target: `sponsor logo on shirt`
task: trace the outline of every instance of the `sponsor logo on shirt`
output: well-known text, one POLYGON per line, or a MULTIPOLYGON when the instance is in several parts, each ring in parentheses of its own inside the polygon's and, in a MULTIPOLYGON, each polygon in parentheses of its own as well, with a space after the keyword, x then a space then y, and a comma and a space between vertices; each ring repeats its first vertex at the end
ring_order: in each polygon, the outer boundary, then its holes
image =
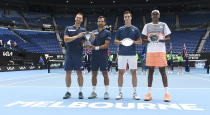
POLYGON ((69 32, 76 31, 75 29, 68 29, 69 32))

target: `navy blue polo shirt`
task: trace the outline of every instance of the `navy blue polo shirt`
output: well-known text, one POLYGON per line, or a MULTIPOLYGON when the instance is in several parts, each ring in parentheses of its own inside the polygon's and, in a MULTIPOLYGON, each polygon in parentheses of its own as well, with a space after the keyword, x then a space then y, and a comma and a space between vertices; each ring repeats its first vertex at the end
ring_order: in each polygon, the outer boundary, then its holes
MULTIPOLYGON (((105 29, 103 29, 103 30, 99 32, 98 29, 91 32, 93 32, 95 36, 95 39, 93 43, 91 43, 95 46, 99 46, 104 45, 106 40, 109 40, 110 42, 111 38, 111 32, 109 30, 105 29)), ((108 50, 108 48, 106 49, 93 50, 92 53, 93 56, 108 56, 107 52, 108 50)))
MULTIPOLYGON (((116 33, 116 39, 120 40, 120 41, 124 39, 125 38, 129 38, 135 41, 139 39, 137 38, 140 38, 140 32, 138 28, 132 25, 132 26, 129 27, 123 26, 118 29, 116 33)), ((130 46, 124 46, 120 44, 119 47, 119 55, 130 56, 136 55, 136 46, 137 45, 133 44, 130 46)))
MULTIPOLYGON (((74 40, 70 42, 65 42, 66 48, 66 55, 73 56, 73 55, 76 56, 82 56, 83 48, 82 44, 82 40, 85 40, 85 36, 83 37, 81 37, 74 40)), ((75 36, 82 32, 86 32, 87 31, 83 28, 81 27, 80 26, 77 30, 75 26, 69 26, 67 27, 66 27, 64 32, 64 36, 66 35, 70 37, 75 36)))

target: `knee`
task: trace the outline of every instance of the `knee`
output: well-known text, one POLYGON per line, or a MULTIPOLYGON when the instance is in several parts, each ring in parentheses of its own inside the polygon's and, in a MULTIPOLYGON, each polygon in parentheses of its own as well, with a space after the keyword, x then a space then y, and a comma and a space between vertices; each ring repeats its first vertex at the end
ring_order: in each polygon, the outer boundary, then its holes
POLYGON ((109 77, 108 76, 104 76, 103 75, 104 79, 109 79, 109 77))
POLYGON ((153 75, 154 71, 154 69, 150 70, 149 71, 149 75, 153 75))

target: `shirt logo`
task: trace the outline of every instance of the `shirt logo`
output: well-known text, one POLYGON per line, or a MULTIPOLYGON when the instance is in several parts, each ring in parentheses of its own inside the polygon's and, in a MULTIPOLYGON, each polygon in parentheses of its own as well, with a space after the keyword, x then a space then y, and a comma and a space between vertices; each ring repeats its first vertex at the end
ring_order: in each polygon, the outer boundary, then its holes
POLYGON ((71 31, 77 31, 74 29, 68 29, 69 33, 71 31))

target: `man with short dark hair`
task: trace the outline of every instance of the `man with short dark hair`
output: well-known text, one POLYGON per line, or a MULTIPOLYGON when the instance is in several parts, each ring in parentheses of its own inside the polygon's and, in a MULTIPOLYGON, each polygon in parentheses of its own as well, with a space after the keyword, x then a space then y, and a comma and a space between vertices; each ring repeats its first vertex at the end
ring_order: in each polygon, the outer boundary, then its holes
POLYGON ((81 13, 77 13, 75 19, 75 24, 72 26, 67 26, 64 32, 64 40, 66 45, 66 49, 65 62, 64 66, 66 73, 66 83, 67 91, 63 99, 66 99, 71 98, 70 88, 71 84, 71 74, 73 70, 75 70, 77 74, 78 78, 78 82, 80 90, 79 93, 79 99, 83 99, 84 98, 82 93, 83 81, 82 71, 83 67, 83 61, 82 56, 83 48, 83 44, 85 41, 85 34, 86 30, 80 26, 83 21, 83 14, 81 13))
POLYGON ((91 33, 92 44, 91 48, 92 52, 91 60, 92 78, 92 82, 93 90, 91 94, 88 98, 89 99, 93 99, 97 97, 96 90, 98 69, 100 68, 100 72, 101 70, 104 78, 105 91, 104 95, 104 99, 109 99, 108 88, 109 84, 108 69, 108 48, 111 38, 111 32, 104 28, 104 27, 106 23, 106 18, 103 16, 99 16, 97 21, 98 29, 93 31, 92 35, 91 33))
POLYGON ((151 13, 152 22, 145 25, 142 31, 143 37, 143 41, 148 44, 147 45, 146 62, 146 66, 150 67, 149 68, 148 79, 148 92, 146 95, 144 100, 147 101, 153 100, 152 99, 151 90, 153 78, 154 70, 155 67, 158 67, 162 77, 162 81, 165 89, 165 95, 164 100, 165 102, 169 102, 170 100, 170 96, 168 93, 168 83, 167 76, 165 71, 165 67, 167 67, 166 50, 165 42, 167 42, 170 40, 170 36, 171 32, 169 28, 166 23, 162 22, 159 22, 160 14, 159 10, 153 10, 151 13))
POLYGON ((118 64, 119 73, 118 80, 119 94, 116 98, 117 100, 122 99, 123 95, 122 94, 123 76, 124 75, 127 64, 128 63, 130 71, 131 71, 132 77, 132 82, 134 90, 133 97, 135 100, 139 100, 141 98, 137 95, 136 91, 137 85, 137 78, 136 73, 137 67, 136 50, 136 44, 141 44, 142 42, 141 38, 140 37, 140 33, 139 29, 131 24, 132 16, 131 12, 130 11, 126 11, 123 13, 124 19, 124 21, 125 25, 119 28, 116 33, 115 43, 119 45, 119 49, 118 64), (128 38, 132 40, 133 42, 134 43, 130 46, 125 46, 122 44, 122 40, 128 38))

